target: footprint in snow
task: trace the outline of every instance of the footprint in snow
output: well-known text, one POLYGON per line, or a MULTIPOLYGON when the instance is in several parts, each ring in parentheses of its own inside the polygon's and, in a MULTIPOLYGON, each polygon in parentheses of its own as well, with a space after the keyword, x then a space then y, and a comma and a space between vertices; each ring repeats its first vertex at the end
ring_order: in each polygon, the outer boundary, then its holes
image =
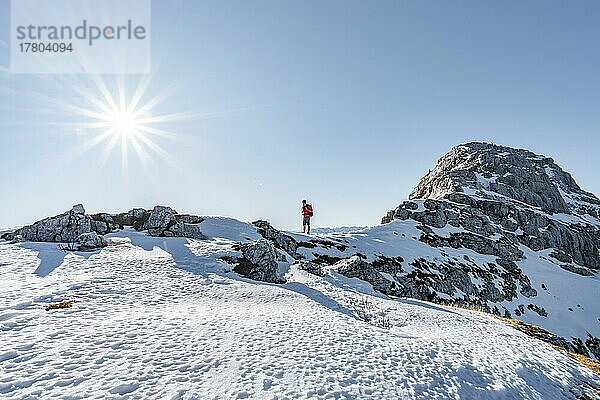
POLYGON ((110 390, 111 395, 112 394, 116 394, 123 395, 133 392, 139 388, 139 384, 137 383, 130 383, 128 384, 122 384, 117 386, 110 390))

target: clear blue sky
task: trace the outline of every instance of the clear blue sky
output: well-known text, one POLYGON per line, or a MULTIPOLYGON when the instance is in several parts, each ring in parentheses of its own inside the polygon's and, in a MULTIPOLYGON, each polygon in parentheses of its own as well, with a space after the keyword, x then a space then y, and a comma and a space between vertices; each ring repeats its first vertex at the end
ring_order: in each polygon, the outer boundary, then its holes
MULTIPOLYGON (((553 157, 586 189, 600 194, 598 150, 600 143, 600 2, 594 1, 293 1, 163 1, 153 1, 152 44, 156 72, 146 94, 150 97, 176 82, 179 86, 174 95, 155 108, 154 114, 188 111, 211 113, 211 117, 165 123, 160 127, 178 133, 177 138, 153 137, 154 142, 176 159, 178 166, 157 157, 145 168, 132 153, 127 176, 122 173, 121 155, 115 149, 102 167, 98 162, 106 146, 102 144, 78 156, 76 151, 84 136, 60 124, 63 113, 44 104, 44 95, 68 103, 77 102, 77 96, 63 83, 85 81, 84 77, 10 75, 0 66, 0 227, 22 224, 63 211, 79 201, 90 211, 122 211, 136 206, 171 205, 181 212, 231 216, 246 220, 264 218, 283 228, 298 229, 300 200, 307 197, 316 207, 315 226, 372 225, 407 196, 420 177, 452 146, 465 141, 481 140, 530 149, 553 157)), ((8 41, 9 5, 7 0, 0 1, 0 39, 8 41)), ((0 65, 8 66, 8 48, 0 42, 0 65)), ((134 85, 139 76, 126 76, 126 85, 134 85)))

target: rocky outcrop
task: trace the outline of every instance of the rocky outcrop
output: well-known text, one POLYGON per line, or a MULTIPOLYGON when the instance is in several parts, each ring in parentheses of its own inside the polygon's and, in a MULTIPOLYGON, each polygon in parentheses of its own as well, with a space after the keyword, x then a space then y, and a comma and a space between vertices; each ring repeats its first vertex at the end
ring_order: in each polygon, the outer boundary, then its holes
POLYGON ((79 236, 78 240, 79 246, 79 251, 89 251, 99 249, 107 246, 108 244, 107 240, 103 237, 99 235, 95 232, 88 232, 90 233, 85 233, 79 236))
MULTIPOLYGON (((537 296, 537 292, 531 285, 529 278, 513 262, 497 259, 496 263, 485 265, 479 265, 467 258, 462 261, 453 260, 437 263, 422 258, 414 260, 405 270, 402 264, 404 260, 400 257, 390 257, 380 256, 370 263, 359 256, 352 256, 335 263, 331 268, 343 275, 352 278, 358 278, 370 283, 375 290, 388 295, 414 298, 422 300, 442 302, 447 298, 453 298, 456 303, 475 306, 502 316, 511 317, 519 313, 519 306, 514 309, 489 307, 489 304, 515 300, 522 296, 529 298, 537 296)), ((532 311, 543 313, 536 305, 527 306, 532 311)), ((520 308, 526 307, 523 303, 520 308)))
POLYGON ((279 276, 279 269, 277 260, 278 256, 277 251, 271 242, 265 239, 261 239, 257 241, 245 243, 241 245, 240 250, 243 256, 238 259, 234 271, 241 275, 254 280, 275 283, 281 283, 282 281, 279 276))
POLYGON ((275 246, 283 250, 293 257, 296 255, 298 244, 296 240, 290 236, 281 232, 273 227, 268 221, 258 220, 251 223, 256 227, 259 234, 266 239, 274 243, 275 246))
POLYGON ((92 231, 98 234, 103 235, 111 232, 122 227, 115 223, 113 216, 107 213, 98 214, 90 215, 91 219, 91 227, 92 231))
POLYGON ((3 235, 2 239, 11 240, 18 236, 27 241, 48 242, 76 242, 81 235, 92 231, 92 225, 90 216, 86 215, 82 204, 77 204, 69 211, 53 217, 46 218, 31 225, 19 229, 14 232, 3 235))
POLYGON ((299 269, 306 271, 314 275, 321 276, 321 277, 325 276, 327 272, 323 266, 317 263, 306 260, 300 260, 295 264, 297 265, 299 269))
POLYGON ((185 237, 199 239, 206 239, 200 229, 199 225, 203 220, 201 217, 184 214, 180 215, 172 208, 164 206, 155 206, 153 210, 150 212, 147 220, 143 226, 143 228, 148 230, 148 234, 152 236, 175 237, 185 237))
POLYGON ((165 236, 165 232, 172 226, 176 224, 175 216, 177 213, 174 209, 164 206, 155 206, 151 212, 148 219, 144 225, 144 229, 148 230, 148 233, 152 236, 165 236))
POLYGON ((576 183, 571 176, 554 163, 553 159, 522 149, 518 149, 486 143, 474 142, 456 146, 440 159, 432 170, 422 178, 410 195, 408 199, 439 199, 450 193, 475 191, 484 197, 502 198, 509 202, 526 204, 540 209, 549 214, 578 211, 574 204, 569 204, 568 200, 576 196, 583 202, 591 206, 600 204, 598 200, 593 194, 583 191, 576 183), (562 197, 561 191, 570 194, 569 198, 562 197))
POLYGON ((150 215, 150 211, 140 208, 135 208, 125 213, 111 214, 105 213, 95 214, 91 215, 92 221, 92 229, 99 234, 102 234, 126 227, 132 227, 137 230, 142 230, 150 215))
POLYGON ((75 206, 69 211, 54 217, 47 218, 12 232, 4 234, 1 238, 7 240, 14 240, 19 237, 20 240, 41 242, 76 243, 81 235, 89 233, 95 233, 100 236, 127 227, 132 227, 138 231, 147 230, 149 235, 167 237, 184 237, 200 239, 207 239, 202 233, 199 224, 203 221, 202 217, 186 214, 179 214, 170 207, 157 206, 151 211, 140 208, 135 208, 125 213, 112 214, 102 213, 87 215, 83 206, 80 204, 75 206))
POLYGON ((356 255, 346 259, 339 261, 332 266, 332 269, 347 277, 360 279, 370 283, 374 289, 382 293, 399 296, 401 291, 396 282, 396 281, 387 279, 382 273, 374 268, 372 264, 364 261, 360 256, 356 255))

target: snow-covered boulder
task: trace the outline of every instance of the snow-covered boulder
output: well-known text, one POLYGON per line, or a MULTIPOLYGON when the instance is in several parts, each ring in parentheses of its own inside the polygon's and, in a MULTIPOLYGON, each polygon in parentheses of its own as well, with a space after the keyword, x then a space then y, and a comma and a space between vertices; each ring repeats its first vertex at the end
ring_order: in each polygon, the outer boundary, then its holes
POLYGON ((105 247, 109 244, 108 243, 105 238, 99 235, 95 232, 88 232, 90 233, 85 233, 79 236, 78 240, 79 246, 79 250, 85 251, 97 249, 105 247))
POLYGON ((240 249, 243 257, 238 259, 238 264, 233 270, 246 277, 254 280, 275 283, 281 282, 277 260, 278 256, 277 251, 271 242, 265 239, 241 244, 240 249))

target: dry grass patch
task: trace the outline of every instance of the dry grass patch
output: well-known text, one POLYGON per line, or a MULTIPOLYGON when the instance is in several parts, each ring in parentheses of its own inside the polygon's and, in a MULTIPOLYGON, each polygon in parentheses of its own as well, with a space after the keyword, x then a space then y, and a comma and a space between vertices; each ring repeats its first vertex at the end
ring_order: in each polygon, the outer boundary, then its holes
POLYGON ((64 300, 64 301, 56 303, 50 303, 43 308, 47 311, 58 309, 62 309, 71 308, 73 304, 73 300, 64 300))
MULTIPOLYGON (((597 361, 583 355, 565 350, 561 348, 558 348, 563 351, 564 351, 570 356, 578 361, 582 364, 586 366, 594 372, 599 375, 600 375, 600 362, 597 361)), ((597 389, 599 394, 600 394, 600 389, 597 389)))
POLYGON ((435 303, 445 306, 448 306, 458 308, 465 309, 478 312, 488 313, 484 308, 476 305, 469 304, 465 304, 457 302, 444 300, 439 300, 435 303))
POLYGON ((522 332, 528 335, 549 343, 553 347, 565 353, 577 361, 586 366, 596 374, 600 375, 600 362, 599 362, 581 354, 575 353, 556 344, 548 342, 549 341, 544 339, 551 334, 547 331, 537 326, 525 323, 515 319, 500 317, 492 314, 493 317, 511 325, 522 332))

